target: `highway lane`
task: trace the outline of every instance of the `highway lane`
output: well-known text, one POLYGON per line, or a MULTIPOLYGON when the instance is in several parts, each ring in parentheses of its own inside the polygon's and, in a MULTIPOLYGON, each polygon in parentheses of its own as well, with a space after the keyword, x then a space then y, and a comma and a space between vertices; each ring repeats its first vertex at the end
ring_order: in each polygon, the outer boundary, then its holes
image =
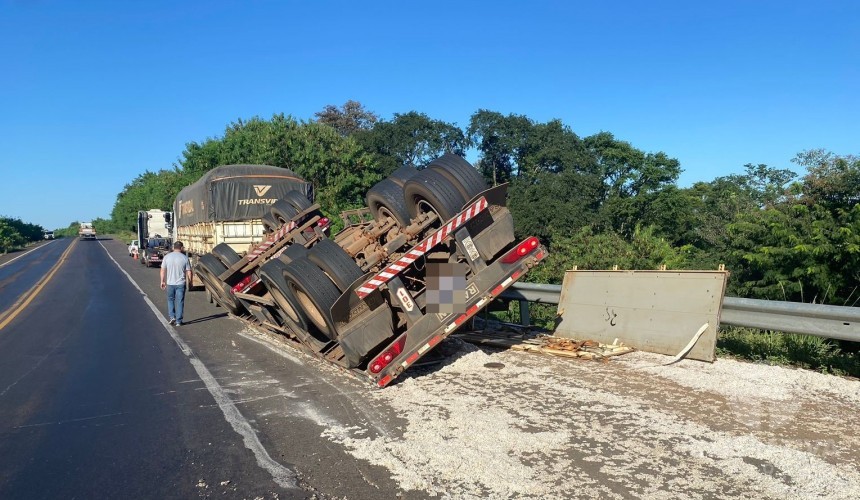
POLYGON ((29 290, 46 274, 57 261, 63 253, 75 240, 71 239, 60 239, 47 242, 37 247, 7 255, 0 264, 0 312, 4 311, 29 290))
MULTIPOLYGON (((65 263, 26 308, 0 331, 0 498, 28 498, 183 497, 217 495, 232 498, 303 498, 308 492, 278 484, 271 473, 258 465, 258 457, 251 452, 206 387, 199 375, 135 287, 108 257, 99 241, 79 241, 65 263)), ((21 291, 51 265, 72 240, 59 240, 0 269, 9 281, 5 289, 21 291)), ((12 291, 2 302, 8 306, 12 291)))

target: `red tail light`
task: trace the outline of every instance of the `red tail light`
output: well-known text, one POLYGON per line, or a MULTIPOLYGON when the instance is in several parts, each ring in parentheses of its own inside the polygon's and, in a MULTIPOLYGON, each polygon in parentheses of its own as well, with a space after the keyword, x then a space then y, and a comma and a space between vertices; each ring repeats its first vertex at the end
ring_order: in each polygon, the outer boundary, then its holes
POLYGON ((254 277, 254 274, 250 274, 247 276, 234 286, 232 288, 232 293, 241 293, 243 289, 249 285, 252 281, 254 277))
POLYGON ((396 357, 402 353, 406 342, 406 335, 404 334, 385 350, 381 353, 369 364, 369 368, 372 373, 376 374, 380 372, 393 361, 396 357))
POLYGON ((501 259, 503 263, 511 263, 516 262, 536 249, 539 245, 539 240, 535 237, 529 237, 508 253, 501 259))

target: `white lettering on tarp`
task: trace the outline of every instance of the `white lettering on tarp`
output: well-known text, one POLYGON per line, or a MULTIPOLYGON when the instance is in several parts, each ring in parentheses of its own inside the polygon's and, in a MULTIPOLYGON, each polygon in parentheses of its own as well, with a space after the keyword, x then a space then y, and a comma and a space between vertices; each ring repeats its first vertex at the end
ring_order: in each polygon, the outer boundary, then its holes
POLYGON ((274 198, 270 199, 264 198, 259 199, 238 199, 238 205, 249 205, 268 204, 272 204, 278 199, 274 198))

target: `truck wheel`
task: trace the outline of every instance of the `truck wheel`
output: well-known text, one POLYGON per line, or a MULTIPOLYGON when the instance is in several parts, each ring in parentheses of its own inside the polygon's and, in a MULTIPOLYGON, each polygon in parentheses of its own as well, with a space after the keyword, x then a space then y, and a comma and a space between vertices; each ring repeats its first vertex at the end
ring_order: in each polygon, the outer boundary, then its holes
POLYGON ((270 211, 272 215, 279 223, 284 224, 289 223, 298 213, 295 207, 284 199, 279 199, 271 206, 270 211))
POLYGON ((286 264, 277 259, 272 259, 261 266, 260 271, 260 277, 281 312, 299 328, 305 331, 309 331, 309 326, 307 318, 302 311, 300 304, 295 296, 290 290, 284 277, 284 268, 286 264))
POLYGON ((407 181, 417 174, 418 170, 413 166, 402 166, 391 173, 387 178, 396 184, 402 187, 405 183, 407 181))
POLYGON ((405 227, 409 225, 409 214, 404 197, 402 186, 389 179, 384 179, 375 185, 367 192, 366 201, 371 213, 376 220, 381 220, 389 216, 393 218, 401 227, 405 227))
POLYGON ((340 296, 339 290, 328 276, 318 267, 307 259, 301 258, 293 261, 284 267, 284 275, 290 290, 296 297, 307 317, 320 332, 330 339, 336 340, 337 332, 330 311, 332 306, 340 296))
POLYGON ((264 229, 264 233, 272 233, 278 230, 280 225, 279 221, 269 212, 265 212, 261 217, 261 221, 264 229))
POLYGON ((210 252, 228 268, 240 261, 242 259, 235 250, 226 243, 217 244, 210 252))
POLYGON ((334 241, 327 239, 323 239, 308 250, 308 259, 322 269, 335 284, 341 292, 345 291, 354 281, 361 277, 364 273, 351 257, 338 245, 334 241))
POLYGON ((295 260, 299 258, 306 258, 308 255, 308 249, 304 246, 300 244, 292 244, 277 258, 286 264, 295 260))
POLYGON ((205 254, 200 257, 198 264, 198 273, 204 280, 212 294, 214 299, 223 307, 235 315, 240 315, 243 311, 243 307, 233 294, 229 286, 217 278, 227 269, 218 258, 211 254, 205 254))
POLYGON ((439 216, 442 222, 446 221, 458 213, 466 202, 462 195, 448 178, 433 169, 424 169, 404 184, 404 196, 409 214, 412 218, 416 217, 419 213, 434 212, 439 216))
POLYGON ((290 204, 299 212, 306 210, 313 205, 305 195, 298 191, 293 190, 288 192, 284 195, 283 199, 290 204))
POLYGON ((448 153, 431 162, 426 168, 435 170, 448 178, 460 192, 463 197, 467 202, 479 193, 487 189, 487 184, 483 177, 469 162, 455 154, 448 153))

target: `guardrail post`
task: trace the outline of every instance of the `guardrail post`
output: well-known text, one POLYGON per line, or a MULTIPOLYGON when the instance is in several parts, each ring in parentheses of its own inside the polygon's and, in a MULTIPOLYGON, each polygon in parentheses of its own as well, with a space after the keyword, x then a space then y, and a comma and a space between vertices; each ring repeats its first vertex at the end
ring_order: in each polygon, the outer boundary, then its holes
POLYGON ((520 322, 522 326, 530 326, 530 312, 529 305, 528 301, 524 300, 519 300, 520 316, 520 322))

